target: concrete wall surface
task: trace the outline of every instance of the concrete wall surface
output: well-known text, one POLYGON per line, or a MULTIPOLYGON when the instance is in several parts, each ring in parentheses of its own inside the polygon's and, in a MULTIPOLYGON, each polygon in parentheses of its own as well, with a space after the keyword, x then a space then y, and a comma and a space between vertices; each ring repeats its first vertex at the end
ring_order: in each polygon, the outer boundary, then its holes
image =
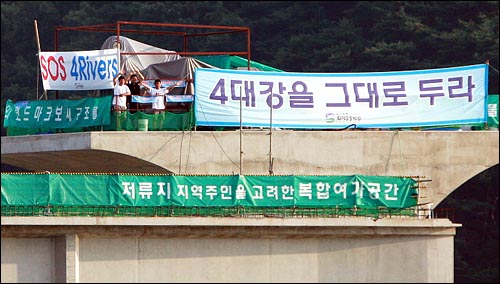
POLYGON ((54 282, 53 274, 54 262, 54 238, 1 238, 1 283, 9 282, 14 283, 47 283, 54 282))
MULTIPOLYGON (((2 217, 1 282, 310 282, 453 282, 453 241, 456 225, 445 219, 411 219, 321 218, 288 219, 282 218, 177 218, 43 217, 2 217)), ((152 173, 196 174, 207 175, 220 174, 267 175, 272 167, 275 175, 347 175, 418 176, 427 180, 419 195, 419 204, 430 202, 433 209, 453 191, 474 176, 499 163, 499 131, 290 131, 245 131, 141 132, 137 131, 72 133, 1 138, 2 163, 32 171, 152 173)))
POLYGON ((1 137, 1 147, 2 163, 34 171, 69 172, 172 173, 180 175, 198 174, 203 175, 237 174, 250 175, 268 175, 271 167, 274 175, 339 175, 418 176, 427 181, 419 197, 419 204, 432 203, 433 209, 452 192, 473 177, 499 163, 499 131, 294 131, 290 130, 274 131, 270 134, 269 130, 245 130, 241 131, 162 131, 146 133, 139 131, 97 132, 71 133, 25 136, 1 137))
POLYGON ((457 225, 446 219, 423 219, 419 220, 351 218, 301 218, 293 220, 277 218, 222 218, 210 217, 188 218, 154 218, 18 217, 2 217, 2 282, 194 282, 198 283, 219 282, 267 282, 272 283, 303 282, 453 282, 453 239, 457 225))

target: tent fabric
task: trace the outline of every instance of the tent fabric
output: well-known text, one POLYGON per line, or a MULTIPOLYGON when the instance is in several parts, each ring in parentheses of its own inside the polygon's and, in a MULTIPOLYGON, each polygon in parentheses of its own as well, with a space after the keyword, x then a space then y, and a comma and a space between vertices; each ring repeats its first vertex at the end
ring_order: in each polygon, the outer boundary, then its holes
POLYGON ((206 68, 219 69, 219 68, 212 66, 194 58, 188 57, 183 57, 179 59, 172 61, 153 64, 150 65, 146 68, 141 71, 145 79, 155 79, 178 80, 182 80, 186 81, 186 87, 184 90, 184 95, 194 95, 194 72, 196 68, 206 68))
MULTIPOLYGON (((211 65, 224 69, 242 69, 246 70, 248 67, 248 60, 239 56, 223 55, 216 55, 212 56, 195 56, 195 58, 204 62, 211 65)), ((265 71, 286 72, 276 68, 257 62, 251 60, 250 65, 251 69, 261 71, 265 71)))
MULTIPOLYGON (((193 82, 195 69, 200 67, 205 68, 218 68, 190 57, 182 57, 177 54, 147 55, 149 54, 132 54, 128 55, 121 55, 120 60, 120 70, 127 74, 134 71, 143 79, 185 80, 187 83, 183 93, 186 95, 194 95, 194 86, 193 82)), ((144 53, 148 52, 155 53, 163 53, 176 52, 149 45, 120 35, 121 52, 132 53, 144 53)), ((101 49, 116 48, 117 36, 111 36, 103 43, 101 49)))
MULTIPOLYGON (((184 90, 184 95, 194 95, 194 72, 196 68, 209 68, 216 69, 220 68, 227 69, 246 69, 248 66, 248 60, 238 56, 222 55, 212 56, 183 57, 172 51, 160 48, 137 41, 124 36, 120 36, 120 53, 166 53, 153 55, 145 54, 135 54, 125 55, 121 54, 120 59, 120 70, 127 74, 133 71, 137 73, 141 79, 151 80, 155 79, 166 80, 186 80, 186 86, 184 90)), ((251 60, 251 67, 263 71, 268 71, 285 72, 283 71, 251 60)), ((101 49, 117 48, 117 36, 109 36, 102 45, 101 49)))
MULTIPOLYGON (((177 54, 144 55, 134 54, 129 55, 121 55, 120 60, 120 70, 128 73, 131 71, 137 72, 144 69, 150 65, 155 63, 173 61, 181 58, 181 56, 177 54)), ((175 52, 150 45, 128 38, 124 36, 120 36, 120 52, 131 53, 142 53, 146 52, 155 53, 164 53, 175 52)), ((101 49, 109 49, 117 47, 117 36, 109 36, 104 42, 101 47, 101 49)))

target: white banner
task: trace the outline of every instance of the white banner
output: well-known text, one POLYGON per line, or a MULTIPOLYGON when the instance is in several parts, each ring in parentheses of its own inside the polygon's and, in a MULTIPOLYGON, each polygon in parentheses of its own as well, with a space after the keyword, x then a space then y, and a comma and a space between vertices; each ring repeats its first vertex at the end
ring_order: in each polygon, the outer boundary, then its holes
MULTIPOLYGON (((195 99, 193 95, 166 95, 164 100, 168 103, 169 102, 191 102, 195 99)), ((159 97, 155 96, 144 96, 132 95, 132 99, 131 100, 132 102, 143 103, 152 103, 156 102, 159 97)))
MULTIPOLYGON (((161 80, 160 78, 161 84, 161 88, 164 88, 176 85, 176 87, 184 87, 186 86, 186 82, 183 80, 161 80)), ((155 84, 154 83, 155 79, 150 79, 146 80, 143 80, 147 85, 153 88, 155 88, 155 84)))
POLYGON ((487 64, 424 70, 366 73, 300 73, 249 71, 197 68, 195 72, 195 106, 196 126, 240 126, 240 116, 242 127, 273 127, 307 129, 342 128, 353 125, 359 128, 388 128, 430 126, 456 124, 479 123, 486 121, 488 69, 487 64))
POLYGON ((118 54, 117 49, 106 49, 102 50, 83 51, 63 52, 39 52, 39 59, 44 90, 89 90, 110 89, 114 88, 113 79, 118 73, 118 54))

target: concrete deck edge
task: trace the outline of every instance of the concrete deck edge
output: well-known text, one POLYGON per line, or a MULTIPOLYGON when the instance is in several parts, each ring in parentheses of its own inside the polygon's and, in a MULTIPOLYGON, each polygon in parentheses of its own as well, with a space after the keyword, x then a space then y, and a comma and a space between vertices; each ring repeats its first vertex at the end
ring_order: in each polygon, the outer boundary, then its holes
POLYGON ((83 225, 94 226, 207 226, 211 227, 218 226, 244 226, 269 227, 273 226, 296 227, 406 227, 417 227, 452 228, 461 227, 461 224, 452 223, 449 219, 400 219, 388 218, 376 219, 364 217, 334 218, 239 218, 217 217, 48 217, 44 216, 42 217, 1 217, 1 225, 20 226, 30 225, 39 226, 79 226, 83 225))

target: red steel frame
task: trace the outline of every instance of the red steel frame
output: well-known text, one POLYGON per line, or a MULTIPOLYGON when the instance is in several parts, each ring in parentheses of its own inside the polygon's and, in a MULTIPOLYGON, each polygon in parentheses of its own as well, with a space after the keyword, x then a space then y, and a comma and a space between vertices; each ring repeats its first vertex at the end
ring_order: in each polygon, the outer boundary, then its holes
MULTIPOLYGON (((144 22, 122 21, 117 21, 116 24, 106 24, 86 26, 68 27, 56 27, 55 34, 55 51, 58 51, 58 45, 59 31, 68 30, 93 31, 104 32, 116 32, 117 37, 117 41, 119 41, 120 33, 124 32, 150 34, 163 34, 183 36, 183 52, 169 52, 169 54, 177 54, 186 56, 193 55, 222 55, 226 54, 235 55, 242 55, 247 57, 248 61, 248 68, 250 68, 250 30, 248 27, 228 26, 199 25, 189 24, 178 24, 164 23, 144 22), (247 33, 247 50, 245 51, 204 52, 188 52, 188 37, 194 37, 216 35, 225 34, 229 34, 232 33, 247 33), (131 25, 165 27, 190 28, 212 29, 219 31, 203 33, 195 33, 191 34, 186 32, 160 31, 129 29, 125 29, 121 27, 123 25, 131 25)), ((146 52, 142 53, 124 53, 125 55, 136 54, 144 54, 153 55, 166 54, 164 53, 150 53, 146 52)))
MULTIPOLYGON (((70 27, 68 26, 56 27, 55 32, 55 51, 58 51, 59 32, 66 30, 91 31, 102 32, 115 32, 117 37, 117 42, 119 42, 120 32, 165 35, 177 35, 183 37, 183 52, 176 52, 172 51, 167 53, 142 52, 140 53, 120 52, 120 54, 126 55, 139 54, 150 55, 173 54, 178 54, 182 56, 199 55, 237 55, 246 56, 248 63, 247 69, 250 70, 251 63, 250 54, 250 30, 248 27, 228 26, 201 25, 189 24, 155 23, 151 22, 119 21, 115 23, 85 26, 78 26, 70 27), (194 37, 216 35, 228 34, 232 33, 247 33, 247 51, 205 52, 188 52, 188 41, 189 37, 194 37), (141 26, 164 27, 194 29, 210 29, 215 31, 203 33, 194 33, 170 31, 136 30, 138 29, 122 28, 123 25, 141 26)), ((55 97, 59 97, 57 93, 55 97)))

